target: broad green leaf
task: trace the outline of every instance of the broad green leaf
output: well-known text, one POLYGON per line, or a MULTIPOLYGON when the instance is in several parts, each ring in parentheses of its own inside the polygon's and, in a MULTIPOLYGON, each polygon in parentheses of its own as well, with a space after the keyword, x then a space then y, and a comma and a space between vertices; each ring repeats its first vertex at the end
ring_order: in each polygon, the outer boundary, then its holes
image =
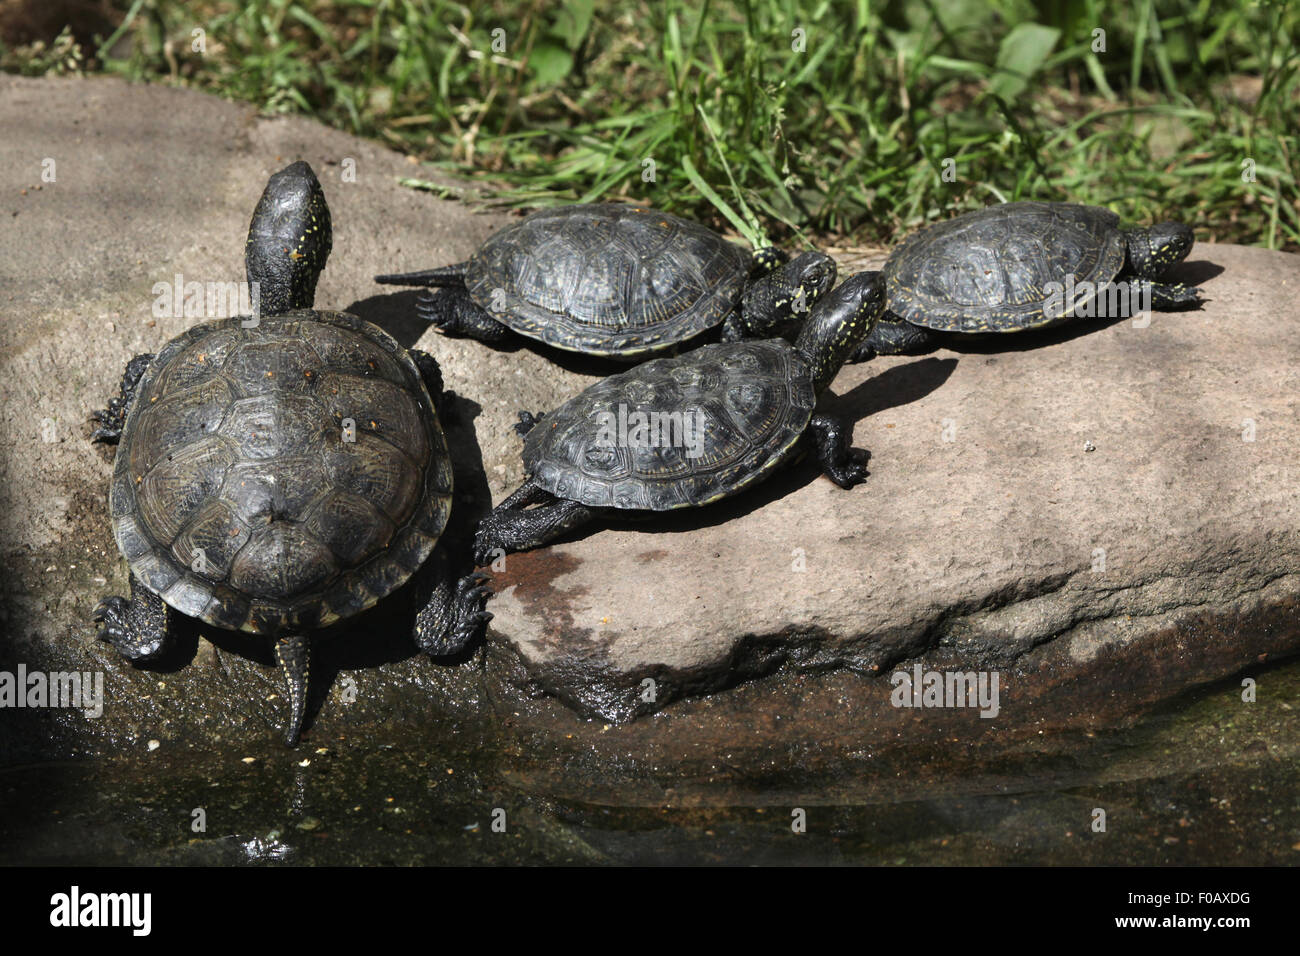
POLYGON ((534 47, 529 57, 529 68, 532 74, 532 82, 535 87, 542 88, 554 86, 568 75, 572 67, 572 54, 562 46, 542 41, 534 47))
POLYGON ((1008 103, 1014 102, 1027 87, 1029 82, 1048 57, 1060 36, 1059 30, 1033 23, 1020 23, 1002 40, 996 62, 997 72, 989 83, 989 92, 1008 103))
POLYGON ((594 0, 566 0, 561 9, 557 19, 557 28, 559 35, 563 37, 570 51, 576 51, 586 35, 592 21, 594 9, 594 0))

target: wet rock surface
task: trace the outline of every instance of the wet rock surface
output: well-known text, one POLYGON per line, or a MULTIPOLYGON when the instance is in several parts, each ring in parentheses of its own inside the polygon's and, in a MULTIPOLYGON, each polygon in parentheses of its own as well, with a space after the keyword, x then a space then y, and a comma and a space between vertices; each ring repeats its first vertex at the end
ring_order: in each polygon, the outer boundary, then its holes
MULTIPOLYGON (((1010 339, 847 367, 828 406, 856 418, 855 444, 872 450, 871 477, 845 492, 800 462, 746 495, 705 510, 589 531, 553 547, 509 558, 494 575, 493 621, 485 643, 462 661, 435 664, 414 652, 402 598, 321 639, 313 670, 313 722, 302 747, 433 747, 450 739, 495 755, 510 786, 588 801, 650 806, 705 800, 716 779, 781 795, 879 756, 879 747, 949 746, 990 753, 1048 732, 1085 733, 1127 721, 1177 695, 1300 649, 1296 447, 1300 326, 1293 320, 1300 265, 1295 256, 1230 246, 1198 245, 1182 270, 1209 298, 1203 311, 1010 339), (890 673, 927 668, 1000 671, 1000 714, 893 707, 890 673)), ((88 614, 103 594, 124 592, 127 574, 110 535, 105 497, 112 457, 88 443, 87 414, 115 393, 123 366, 199 320, 153 314, 156 283, 240 281, 248 218, 269 173, 299 158, 314 164, 334 213, 336 244, 316 302, 354 312, 435 355, 459 401, 447 431, 457 466, 456 538, 522 480, 515 412, 551 409, 615 366, 528 347, 503 352, 426 331, 413 315, 414 294, 372 285, 371 275, 461 260, 506 219, 399 186, 398 176, 425 174, 390 152, 300 119, 259 119, 251 109, 187 92, 95 81, 0 78, 0 206, 1 516, 3 539, 0 668, 103 674, 105 707, 99 718, 59 707, 1 710, 0 764, 82 755, 162 755, 177 763, 274 743, 287 707, 268 646, 186 622, 167 660, 136 669, 96 642, 88 614), (55 161, 56 181, 42 182, 44 161, 55 161)))

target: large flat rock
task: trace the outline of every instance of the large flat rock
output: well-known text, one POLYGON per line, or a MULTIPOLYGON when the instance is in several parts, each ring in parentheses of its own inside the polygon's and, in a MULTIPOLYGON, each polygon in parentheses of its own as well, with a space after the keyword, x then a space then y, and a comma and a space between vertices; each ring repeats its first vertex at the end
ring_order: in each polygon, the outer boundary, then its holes
MULTIPOLYGON (((413 652, 399 609, 382 609, 318 654, 312 742, 349 735, 375 740, 454 733, 489 743, 517 783, 593 793, 593 760, 619 770, 607 798, 654 801, 686 793, 682 777, 665 780, 661 768, 691 764, 703 780, 787 759, 805 770, 880 756, 863 742, 972 741, 992 727, 1085 729, 1300 648, 1295 406, 1300 331, 1293 319, 1300 264, 1295 256, 1230 246, 1199 245, 1185 268, 1210 297, 1203 312, 1156 316, 1148 329, 1127 323, 847 367, 827 404, 856 418, 855 443, 872 451, 871 477, 851 492, 830 485, 809 462, 791 467, 743 498, 668 519, 604 529, 505 562, 486 645, 461 664, 436 666, 413 652), (912 664, 1003 671, 1002 717, 986 722, 963 712, 918 716, 890 706, 887 673, 912 664)), ((184 627, 173 658, 149 669, 129 666, 96 641, 87 617, 99 597, 125 588, 125 567, 110 536, 105 499, 112 459, 88 443, 87 413, 106 402, 132 354, 155 350, 196 319, 152 315, 157 282, 240 280, 247 220, 269 173, 298 158, 314 164, 335 214, 335 251, 319 287, 318 304, 355 311, 436 355, 461 402, 449 432, 457 467, 461 531, 523 479, 514 413, 553 408, 612 367, 532 348, 504 352, 428 332, 411 315, 414 294, 373 285, 372 274, 458 261, 504 221, 398 185, 413 169, 402 157, 302 119, 260 119, 251 109, 189 92, 96 81, 0 78, 0 345, 0 524, 3 534, 0 667, 102 672, 107 696, 101 718, 63 710, 5 711, 0 762, 79 753, 115 753, 272 741, 285 709, 268 650, 242 636, 184 627), (57 181, 41 182, 42 161, 53 159, 57 181)))
MULTIPOLYGON (((827 406, 856 418, 855 444, 872 452, 870 479, 844 492, 806 463, 729 505, 640 527, 629 524, 510 560, 498 580, 494 628, 515 647, 536 681, 578 706, 605 717, 621 717, 782 664, 875 672, 935 647, 951 648, 972 669, 1005 666, 1041 644, 1059 644, 1063 664, 1081 665, 1109 649, 1143 641, 1194 614, 1245 615, 1294 598, 1300 585, 1299 489, 1293 448, 1300 439, 1300 324, 1296 320, 1300 257, 1227 245, 1197 245, 1182 272, 1203 285, 1208 301, 1201 311, 1084 327, 1062 334, 981 341, 960 352, 881 359, 843 369, 827 406), (657 680, 654 703, 641 698, 645 678, 657 680)), ((1296 647, 1296 631, 1276 635, 1278 649, 1296 647)))

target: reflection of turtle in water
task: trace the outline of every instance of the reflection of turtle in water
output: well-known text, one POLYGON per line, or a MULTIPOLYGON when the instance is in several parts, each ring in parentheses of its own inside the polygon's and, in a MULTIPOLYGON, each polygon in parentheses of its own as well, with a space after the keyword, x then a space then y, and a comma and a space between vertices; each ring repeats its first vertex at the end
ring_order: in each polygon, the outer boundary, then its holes
POLYGON ((600 381, 543 418, 521 413, 527 481, 481 522, 475 539, 475 556, 480 565, 492 560, 496 551, 531 550, 611 510, 660 511, 705 505, 730 496, 766 478, 802 446, 810 442, 825 474, 842 487, 851 487, 865 478, 865 454, 851 449, 852 423, 814 411, 815 402, 876 320, 883 305, 883 285, 877 272, 854 275, 815 305, 794 346, 782 338, 707 345, 680 356, 658 359, 600 381))
POLYGON ((421 299, 416 309, 442 331, 500 345, 517 333, 561 349, 627 361, 640 361, 720 325, 724 341, 775 336, 796 311, 806 311, 835 281, 835 263, 822 253, 808 251, 784 266, 784 254, 770 247, 750 254, 701 225, 645 207, 617 203, 566 206, 540 211, 494 234, 468 261, 428 271, 375 277, 379 283, 446 287, 421 299))
POLYGON ((217 627, 268 635, 288 682, 291 710, 286 739, 296 743, 305 713, 309 633, 373 606, 420 571, 421 595, 431 595, 417 614, 414 631, 419 647, 434 656, 455 653, 470 643, 487 617, 482 574, 456 579, 444 548, 436 548, 452 504, 452 467, 435 405, 442 397, 439 369, 431 356, 405 350, 384 331, 347 313, 311 311, 316 281, 330 249, 330 224, 323 194, 308 164, 299 162, 273 176, 251 222, 247 260, 249 282, 261 282, 260 302, 281 313, 201 323, 168 342, 157 356, 138 356, 129 363, 120 396, 97 418, 96 440, 119 443, 109 498, 115 538, 131 569, 131 598, 106 597, 94 611, 103 638, 130 660, 155 659, 167 642, 169 607, 217 627))
POLYGON ((904 241, 891 254, 883 270, 887 294, 887 312, 853 358, 860 361, 876 354, 919 353, 941 345, 947 333, 999 333, 1041 328, 1095 316, 1127 314, 1127 298, 1112 312, 1113 293, 1124 290, 1141 291, 1140 282, 1149 283, 1151 309, 1176 310, 1198 306, 1200 290, 1178 283, 1158 281, 1167 268, 1185 259, 1195 241, 1190 226, 1166 221, 1147 228, 1120 229, 1117 215, 1103 208, 1067 203, 1016 202, 990 207, 924 228, 904 241))

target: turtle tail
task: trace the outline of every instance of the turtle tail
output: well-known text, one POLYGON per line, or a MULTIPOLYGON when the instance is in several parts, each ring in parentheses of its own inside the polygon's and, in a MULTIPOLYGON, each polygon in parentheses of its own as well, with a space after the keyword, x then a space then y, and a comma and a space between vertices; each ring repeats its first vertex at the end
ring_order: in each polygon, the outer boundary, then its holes
POLYGON ((434 269, 401 274, 387 274, 374 276, 374 281, 381 284, 429 287, 463 287, 467 263, 459 263, 434 269))
POLYGON ((299 740, 305 715, 309 669, 308 638, 301 634, 276 639, 275 656, 285 676, 290 704, 290 719, 285 734, 285 741, 288 746, 296 746, 299 740))

